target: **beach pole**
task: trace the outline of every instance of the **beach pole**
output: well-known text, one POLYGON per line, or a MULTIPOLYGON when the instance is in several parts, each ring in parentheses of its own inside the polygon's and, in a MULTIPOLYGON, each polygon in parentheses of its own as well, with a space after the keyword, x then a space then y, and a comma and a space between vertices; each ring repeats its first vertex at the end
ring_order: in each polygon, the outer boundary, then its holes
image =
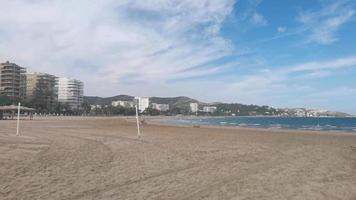
POLYGON ((135 106, 136 112, 136 116, 137 128, 138 138, 140 138, 140 128, 139 123, 138 110, 137 103, 135 106))
POLYGON ((18 106, 17 121, 17 129, 16 134, 18 137, 19 133, 19 128, 20 114, 20 108, 21 104, 19 101, 18 106))

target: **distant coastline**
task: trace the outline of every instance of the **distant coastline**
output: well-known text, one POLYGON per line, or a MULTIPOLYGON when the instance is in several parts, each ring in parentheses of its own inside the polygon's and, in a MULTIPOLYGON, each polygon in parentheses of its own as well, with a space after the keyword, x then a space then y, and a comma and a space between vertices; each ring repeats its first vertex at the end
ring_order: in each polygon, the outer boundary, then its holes
MULTIPOLYGON (((352 117, 352 115, 347 113, 320 109, 304 108, 280 108, 264 105, 259 105, 236 103, 227 103, 221 102, 209 103, 203 102, 189 97, 181 96, 176 97, 145 97, 146 101, 147 110, 143 110, 143 114, 152 116, 157 115, 173 116, 180 115, 189 116, 193 115, 204 116, 257 116, 286 117, 352 117)), ((84 103, 93 109, 88 112, 95 115, 118 115, 129 112, 135 98, 134 96, 126 95, 123 94, 110 97, 84 96, 84 103), (115 108, 119 108, 122 110, 115 113, 115 108)))

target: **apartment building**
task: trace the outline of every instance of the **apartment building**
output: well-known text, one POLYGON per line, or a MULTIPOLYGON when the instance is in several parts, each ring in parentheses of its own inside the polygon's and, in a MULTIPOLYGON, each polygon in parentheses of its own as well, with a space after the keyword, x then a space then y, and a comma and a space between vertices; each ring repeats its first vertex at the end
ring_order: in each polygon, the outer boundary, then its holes
POLYGON ((84 86, 83 82, 75 79, 65 78, 58 78, 58 100, 60 103, 64 103, 68 104, 71 109, 79 109, 82 107, 83 101, 83 94, 84 86))
POLYGON ((26 76, 26 100, 35 104, 35 106, 44 108, 45 109, 49 110, 53 108, 58 99, 57 77, 56 76, 44 73, 28 73, 26 76))
POLYGON ((18 64, 8 62, 2 63, 0 65, 0 95, 9 97, 10 98, 16 100, 24 100, 26 95, 26 69, 17 65, 18 64))

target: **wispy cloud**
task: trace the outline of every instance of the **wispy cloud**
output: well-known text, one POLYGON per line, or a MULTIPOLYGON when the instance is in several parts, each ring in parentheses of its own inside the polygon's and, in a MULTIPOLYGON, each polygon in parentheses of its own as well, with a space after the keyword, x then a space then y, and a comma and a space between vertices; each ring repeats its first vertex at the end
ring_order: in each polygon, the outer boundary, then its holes
POLYGON ((284 26, 277 27, 277 34, 271 37, 269 37, 255 41, 254 43, 263 43, 283 38, 297 35, 301 35, 302 37, 306 37, 306 43, 314 42, 319 44, 326 45, 336 42, 339 38, 337 34, 340 28, 347 23, 355 20, 356 9, 353 1, 347 0, 339 0, 331 3, 327 1, 321 4, 321 8, 314 10, 305 10, 299 13, 296 19, 302 25, 288 28, 284 26))
MULTIPOLYGON (((59 0, 51 1, 42 0, 34 1, 24 1, 20 0, 8 1, 2 0, 0 10, 0 59, 14 61, 33 71, 43 71, 59 75, 74 76, 85 81, 89 94, 107 95, 130 90, 130 86, 122 87, 128 83, 137 81, 141 84, 156 83, 161 83, 171 79, 193 75, 183 71, 192 67, 207 64, 231 54, 233 49, 229 41, 221 36, 220 31, 223 22, 233 9, 234 0, 215 1, 211 0, 167 1, 162 0, 136 1, 123 0, 93 1, 80 0, 76 1, 63 1, 59 0), (72 74, 74 68, 78 73, 72 74), (10 10, 17 12, 6 12, 10 10), (86 66, 90 63, 90 67, 86 66)), ((215 73, 219 66, 213 66, 200 70, 204 74, 215 73)))
MULTIPOLYGON (((339 39, 338 31, 347 23, 355 19, 355 4, 350 0, 334 1, 325 1, 320 8, 300 12, 298 16, 299 25, 295 25, 295 17, 279 22, 275 22, 275 15, 260 7, 261 0, 242 1, 236 0, 119 0, 90 0, 63 1, 59 0, 10 0, 0 0, 0 61, 9 60, 25 67, 32 71, 40 71, 62 76, 70 76, 83 80, 86 86, 85 95, 107 96, 126 93, 136 95, 165 96, 188 95, 204 101, 227 101, 279 105, 297 104, 293 100, 312 98, 312 93, 321 93, 328 89, 324 87, 316 89, 310 83, 316 80, 323 80, 335 76, 335 72, 345 71, 356 66, 356 57, 343 57, 340 51, 341 59, 322 60, 294 65, 266 68, 277 63, 295 62, 309 52, 302 52, 306 49, 288 48, 289 57, 281 57, 279 48, 285 49, 291 43, 298 43, 300 37, 307 37, 308 42, 314 42, 322 44, 329 44, 339 39), (265 43, 260 50, 255 44, 265 43), (279 38, 291 37, 279 43, 279 38), (261 30, 257 27, 272 26, 261 30), (277 28, 274 23, 282 23, 277 28), (274 40, 270 47, 268 42, 274 40), (249 34, 255 31, 259 34, 249 34)), ((321 53, 308 58, 324 57, 329 56, 321 53)), ((344 91, 353 91, 346 84, 344 91)), ((318 46, 316 50, 322 51, 323 46, 318 46)), ((350 50, 347 55, 355 55, 350 50)))
POLYGON ((283 26, 281 26, 277 28, 277 32, 279 33, 283 33, 287 31, 287 27, 283 26))
POLYGON ((300 13, 297 19, 301 22, 310 33, 308 40, 311 42, 316 42, 320 44, 330 44, 338 40, 338 37, 335 35, 341 26, 351 20, 355 14, 356 10, 352 5, 352 1, 345 0, 347 1, 336 1, 330 4, 323 4, 323 8, 317 11, 312 11, 308 10, 300 13))
POLYGON ((348 57, 330 60, 313 62, 308 62, 292 66, 286 66, 268 69, 260 71, 253 75, 248 75, 243 79, 236 84, 242 91, 251 91, 251 87, 258 89, 264 88, 270 90, 271 84, 285 83, 293 79, 301 77, 306 78, 317 78, 316 74, 320 73, 324 75, 332 75, 332 73, 326 73, 326 71, 341 70, 352 67, 356 69, 356 56, 351 56, 353 57, 348 57), (315 75, 313 76, 305 76, 307 75, 315 75), (251 83, 256 82, 256 84, 251 83))
POLYGON ((254 25, 259 26, 264 26, 268 25, 268 22, 263 15, 256 12, 252 15, 251 20, 251 21, 254 25))
POLYGON ((311 94, 312 93, 324 93, 323 89, 315 89, 308 84, 312 81, 318 80, 332 76, 335 71, 342 71, 351 68, 356 68, 356 56, 330 60, 313 62, 309 62, 291 66, 275 67, 247 75, 229 87, 229 91, 239 94, 243 94, 240 100, 246 102, 262 103, 265 102, 275 103, 277 102, 281 105, 288 103, 294 98, 290 95, 299 95, 295 97, 301 98, 301 101, 296 102, 300 104, 303 103, 303 97, 311 94))

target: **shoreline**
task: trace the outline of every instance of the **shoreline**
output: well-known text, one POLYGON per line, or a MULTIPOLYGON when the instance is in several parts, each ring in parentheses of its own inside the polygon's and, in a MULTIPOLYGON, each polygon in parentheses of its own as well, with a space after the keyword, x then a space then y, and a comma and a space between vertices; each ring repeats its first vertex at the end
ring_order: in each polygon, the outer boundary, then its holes
MULTIPOLYGON (((269 131, 278 132, 289 132, 306 133, 337 134, 356 135, 356 131, 328 130, 314 130, 289 128, 263 127, 253 127, 246 125, 247 126, 225 125, 219 125, 199 124, 175 123, 174 120, 178 120, 185 119, 189 120, 191 119, 222 118, 224 117, 202 117, 204 118, 193 116, 143 116, 145 117, 140 116, 140 119, 143 119, 147 123, 154 125, 168 126, 179 127, 184 127, 207 128, 222 129, 226 129, 247 130, 256 131, 271 132, 269 131), (164 120, 171 120, 168 122, 164 120)), ((123 119, 129 122, 136 122, 135 116, 43 116, 41 117, 36 117, 32 120, 25 118, 21 119, 24 121, 42 121, 51 119, 58 120, 82 120, 99 119, 103 120, 108 119, 123 119)), ((0 124, 3 121, 16 121, 15 119, 13 120, 0 120, 0 124)))
MULTIPOLYGON (((158 118, 160 117, 152 119, 150 118, 145 118, 146 120, 152 124, 159 125, 164 125, 182 127, 192 127, 199 126, 199 128, 211 128, 220 129, 218 128, 227 129, 248 130, 253 130, 258 131, 258 130, 263 131, 267 131, 288 132, 309 133, 335 134, 339 134, 354 135, 356 136, 356 132, 354 131, 329 130, 312 130, 304 129, 306 130, 301 129, 285 128, 277 128, 273 127, 269 128, 265 127, 257 127, 241 126, 220 125, 195 124, 175 123, 173 121, 167 122, 165 122, 166 118, 164 117, 158 118)), ((168 118, 171 119, 173 118, 168 118)), ((187 118, 190 119, 192 118, 187 118)))
MULTIPOLYGON (((209 125, 198 125, 201 127, 195 127, 194 125, 182 124, 173 124, 161 122, 153 121, 149 121, 149 124, 153 125, 164 126, 172 127, 193 128, 199 128, 218 129, 237 130, 248 131, 269 132, 278 132, 299 133, 318 134, 339 135, 347 135, 356 136, 356 132, 342 131, 337 131, 331 130, 333 131, 310 130, 291 129, 285 128, 266 128, 260 127, 262 128, 255 127, 251 127, 229 126, 209 125)), ((135 123, 132 121, 128 121, 133 123, 135 123)))

